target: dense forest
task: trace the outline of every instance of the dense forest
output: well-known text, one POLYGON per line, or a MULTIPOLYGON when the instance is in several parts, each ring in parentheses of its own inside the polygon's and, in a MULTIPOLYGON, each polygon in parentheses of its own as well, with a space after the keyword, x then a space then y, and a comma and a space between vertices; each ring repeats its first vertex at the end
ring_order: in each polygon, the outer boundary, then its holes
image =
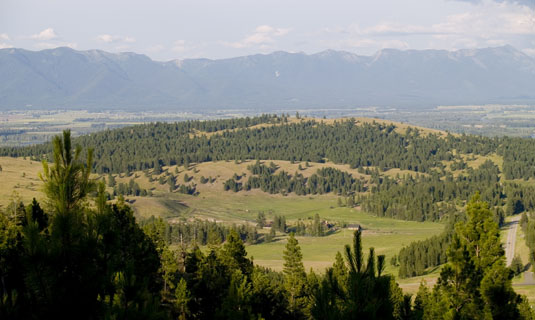
MULTIPOLYGON (((240 228, 220 229, 212 224, 176 225, 176 232, 157 218, 138 225, 131 209, 121 198, 113 204, 107 203, 104 183, 97 184, 89 178, 92 165, 92 151, 83 161, 81 148, 72 148, 69 131, 54 140, 54 163, 50 166, 45 161, 42 176, 46 200, 43 206, 35 200, 26 206, 21 203, 12 205, 0 215, 0 271, 1 283, 0 316, 5 319, 51 318, 68 319, 356 319, 531 319, 535 317, 526 299, 513 291, 511 282, 513 271, 506 267, 498 226, 487 204, 476 195, 467 205, 465 217, 457 221, 446 252, 448 260, 441 272, 436 285, 431 289, 422 284, 414 299, 400 289, 393 276, 384 273, 385 255, 376 255, 372 247, 366 256, 362 249, 362 231, 355 231, 353 242, 336 255, 333 265, 320 274, 304 269, 299 243, 292 232, 283 251, 284 265, 282 273, 255 266, 247 256, 243 240, 247 240, 247 232, 240 228), (221 237, 204 251, 197 246, 168 246, 173 238, 196 237, 199 233, 186 230, 190 228, 215 229, 221 237)), ((285 223, 280 216, 274 226, 285 229, 285 223)), ((264 221, 259 214, 258 223, 264 221)))
MULTIPOLYGON (((454 202, 458 199, 466 199, 477 192, 481 194, 482 199, 498 209, 504 205, 505 192, 499 176, 500 170, 492 161, 488 160, 475 169, 467 168, 467 175, 459 175, 455 178, 450 172, 443 175, 436 173, 425 175, 419 175, 415 178, 410 175, 399 179, 394 179, 387 177, 381 178, 373 188, 371 195, 366 197, 362 201, 363 209, 378 216, 383 216, 401 219, 422 221, 427 220, 435 221, 457 210, 454 202)), ((503 212, 497 212, 498 223, 503 222, 503 212)), ((518 197, 519 201, 524 201, 523 196, 518 197)))
MULTIPOLYGON (((443 166, 442 161, 460 158, 451 151, 484 155, 500 150, 502 140, 463 135, 459 136, 448 135, 444 137, 434 134, 423 135, 418 130, 410 128, 404 133, 398 133, 395 126, 376 123, 358 123, 353 119, 349 119, 327 124, 317 120, 304 120, 296 122, 287 122, 289 118, 274 115, 240 120, 193 121, 176 123, 155 123, 106 131, 80 137, 73 141, 85 148, 93 148, 95 155, 94 170, 99 173, 116 173, 147 169, 162 165, 186 164, 218 160, 244 160, 248 159, 323 162, 327 160, 337 163, 348 164, 355 168, 359 167, 372 166, 384 169, 395 168, 424 172, 443 166), (227 129, 208 136, 197 129, 219 127, 227 129), (258 127, 246 127, 254 124, 270 124, 258 127)), ((18 148, 0 148, 0 155, 40 157, 44 155, 51 156, 52 148, 50 144, 18 148)), ((518 161, 527 161, 520 157, 518 161)))

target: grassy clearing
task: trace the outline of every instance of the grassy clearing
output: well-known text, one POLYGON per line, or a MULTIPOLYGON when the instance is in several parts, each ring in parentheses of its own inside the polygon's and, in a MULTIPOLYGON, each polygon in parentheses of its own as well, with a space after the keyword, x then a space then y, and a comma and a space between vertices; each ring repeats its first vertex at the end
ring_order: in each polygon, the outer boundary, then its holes
MULTIPOLYGON (((376 254, 384 254, 387 258, 386 272, 397 275, 397 268, 388 263, 391 257, 397 254, 401 248, 413 241, 422 240, 442 231, 443 225, 435 223, 424 223, 401 221, 372 217, 359 211, 349 210, 344 207, 334 211, 339 214, 344 214, 344 209, 351 215, 352 222, 360 223, 365 229, 362 236, 364 252, 367 254, 370 247, 374 247, 376 254)), ((326 237, 297 237, 303 253, 303 259, 306 269, 311 268, 317 271, 322 271, 333 263, 336 253, 343 250, 344 245, 351 244, 353 237, 353 230, 343 229, 326 237)), ((262 265, 270 267, 276 270, 282 270, 283 264, 283 253, 286 242, 286 237, 278 237, 275 242, 249 246, 247 250, 250 256, 254 257, 256 263, 262 265)))
POLYGON ((39 162, 27 160, 20 158, 0 157, 0 164, 2 168, 0 175, 1 186, 0 191, 0 209, 6 207, 12 200, 21 200, 27 203, 31 201, 33 197, 40 199, 44 196, 41 191, 42 182, 37 174, 42 171, 42 164, 39 162))
POLYGON ((430 269, 426 275, 403 279, 396 279, 396 280, 405 293, 409 293, 415 295, 420 287, 420 284, 424 283, 427 287, 431 288, 434 287, 440 274, 442 267, 441 266, 430 269))
MULTIPOLYGON (((302 117, 298 118, 294 117, 288 117, 288 124, 300 123, 306 121, 313 121, 317 123, 322 123, 328 125, 332 125, 337 122, 346 121, 350 119, 354 119, 357 125, 376 123, 386 125, 395 125, 395 131, 404 135, 408 128, 414 128, 419 130, 422 135, 436 134, 440 136, 446 136, 447 132, 439 130, 416 126, 410 124, 377 118, 361 117, 349 117, 324 119, 311 117, 302 117)), ((190 135, 190 137, 197 136, 204 136, 208 137, 226 132, 231 132, 241 130, 241 128, 223 130, 212 132, 196 131, 190 135)), ((268 127, 281 125, 283 124, 277 124, 263 123, 248 127, 250 129, 255 129, 268 127)))
MULTIPOLYGON (((174 201, 188 207, 177 216, 188 218, 208 219, 228 223, 247 223, 254 224, 258 213, 262 210, 270 221, 274 215, 285 215, 289 224, 296 220, 312 218, 317 212, 324 220, 362 225, 365 230, 363 234, 363 244, 366 255, 369 247, 374 247, 377 254, 386 254, 388 263, 390 257, 398 253, 401 248, 413 241, 422 240, 439 233, 443 230, 443 224, 427 222, 423 223, 374 217, 354 208, 337 207, 337 196, 331 195, 301 196, 290 195, 286 196, 266 194, 258 190, 247 192, 224 192, 219 177, 217 182, 212 185, 197 185, 201 192, 199 196, 192 196, 173 193, 160 193, 157 197, 144 199, 134 203, 135 209, 145 217, 155 213, 155 206, 149 204, 153 202, 174 201)), ((351 244, 354 231, 343 229, 323 238, 307 237, 298 237, 303 254, 305 267, 320 271, 331 265, 337 252, 342 251, 345 244, 351 244)), ((247 251, 257 264, 281 271, 283 264, 283 253, 287 237, 279 234, 274 242, 247 246, 247 251)), ((230 177, 234 172, 234 163, 223 162, 217 166, 223 167, 220 174, 230 177)), ((211 169, 199 166, 197 176, 203 175, 208 176, 211 169)), ((386 271, 397 276, 397 268, 388 264, 386 271)), ((418 285, 421 279, 416 279, 418 285)))
POLYGON ((519 294, 527 296, 528 299, 532 307, 532 309, 535 305, 535 286, 531 285, 524 286, 522 285, 516 285, 513 287, 516 293, 519 294))

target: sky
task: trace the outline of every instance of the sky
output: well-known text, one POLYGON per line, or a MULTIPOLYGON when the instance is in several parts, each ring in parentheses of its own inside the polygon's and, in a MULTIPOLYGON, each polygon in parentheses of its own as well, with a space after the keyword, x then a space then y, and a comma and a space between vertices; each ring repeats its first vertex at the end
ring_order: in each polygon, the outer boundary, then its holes
POLYGON ((535 57, 535 0, 331 0, 327 1, 305 0, 173 0, 90 0, 0 0, 0 48, 12 47, 37 50, 66 46, 79 50, 99 49, 111 52, 133 52, 145 54, 155 60, 166 61, 175 59, 198 58, 217 59, 278 51, 314 53, 330 49, 347 51, 362 55, 371 55, 384 48, 409 49, 438 49, 453 50, 510 45, 535 57))

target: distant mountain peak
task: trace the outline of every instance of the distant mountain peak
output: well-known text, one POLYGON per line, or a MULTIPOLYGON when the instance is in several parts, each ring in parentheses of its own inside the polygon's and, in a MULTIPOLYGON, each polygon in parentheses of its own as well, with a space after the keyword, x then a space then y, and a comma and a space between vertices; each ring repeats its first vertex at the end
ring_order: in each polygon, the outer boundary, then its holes
POLYGON ((535 59, 510 46, 452 51, 438 50, 411 50, 383 49, 370 56, 361 56, 347 51, 327 50, 312 54, 279 51, 271 53, 216 60, 204 59, 171 60, 166 62, 153 61, 148 56, 132 52, 112 53, 100 50, 78 51, 67 47, 35 51, 14 48, 0 49, 0 110, 17 109, 29 105, 39 108, 55 108, 149 110, 193 110, 233 108, 251 108, 267 112, 274 109, 373 106, 407 107, 455 104, 518 103, 535 104, 535 59))
POLYGON ((350 52, 344 51, 340 51, 330 49, 323 51, 322 51, 312 55, 315 56, 323 58, 332 58, 336 59, 337 58, 345 60, 349 62, 356 62, 361 61, 361 57, 356 54, 350 52))

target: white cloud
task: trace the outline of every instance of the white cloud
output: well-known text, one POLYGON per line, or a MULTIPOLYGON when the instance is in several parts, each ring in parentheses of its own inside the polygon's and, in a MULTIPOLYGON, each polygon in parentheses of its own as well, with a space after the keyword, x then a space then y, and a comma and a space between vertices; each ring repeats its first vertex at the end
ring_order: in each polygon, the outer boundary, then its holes
POLYGON ((40 42, 34 45, 34 46, 39 49, 51 49, 59 47, 68 47, 72 49, 76 49, 77 47, 77 43, 57 42, 52 43, 48 42, 40 42))
POLYGON ((349 47, 371 49, 366 52, 387 47, 402 49, 415 48, 427 48, 453 50, 464 48, 499 46, 510 44, 516 45, 521 49, 527 45, 526 39, 535 37, 535 11, 528 7, 506 2, 499 2, 488 0, 482 0, 479 6, 470 7, 464 12, 444 16, 442 20, 432 24, 403 24, 386 21, 372 25, 364 26, 353 24, 343 27, 332 27, 324 30, 318 38, 330 47, 341 49, 349 47))
POLYGON ((122 42, 127 43, 132 43, 136 42, 136 39, 132 37, 128 36, 122 37, 124 36, 105 34, 101 34, 103 35, 99 35, 96 37, 98 41, 106 43, 118 43, 122 42))
POLYGON ((31 38, 35 40, 44 41, 52 40, 57 38, 58 37, 53 28, 48 28, 44 30, 37 34, 32 35, 31 38))
MULTIPOLYGON (((0 40, 3 41, 9 41, 11 40, 9 36, 5 33, 1 33, 0 36, 0 40)), ((8 48, 12 48, 13 47, 12 45, 5 42, 0 42, 0 49, 8 48)))
MULTIPOLYGON (((500 3, 504 2, 509 3, 510 3, 535 9, 535 2, 532 0, 493 0, 500 3)), ((458 1, 463 2, 467 2, 478 5, 479 5, 485 2, 481 0, 455 0, 458 1)))
POLYGON ((101 41, 102 42, 110 43, 114 41, 116 41, 115 40, 114 36, 108 34, 105 34, 97 36, 97 40, 101 41))
POLYGON ((459 34, 470 35, 485 38, 495 37, 498 35, 535 35, 535 12, 526 7, 487 2, 485 5, 480 6, 475 10, 463 13, 448 16, 444 22, 432 25, 432 30, 438 33, 451 34, 459 34))
POLYGON ((532 56, 534 56, 535 58, 535 48, 528 48, 521 50, 526 54, 532 56))
POLYGON ((382 23, 366 28, 359 32, 360 33, 366 35, 385 35, 416 34, 425 34, 434 33, 434 31, 426 27, 417 25, 405 25, 390 23, 382 23))
POLYGON ((525 7, 510 8, 506 11, 504 5, 492 3, 486 6, 478 7, 477 10, 447 16, 445 21, 428 26, 420 25, 410 25, 385 22, 365 28, 361 28, 357 25, 352 25, 342 29, 326 30, 329 31, 360 35, 431 35, 473 35, 486 38, 496 34, 527 35, 535 35, 535 12, 525 7))
POLYGON ((280 28, 275 28, 271 26, 267 25, 261 25, 256 28, 254 33, 250 34, 240 41, 236 42, 225 42, 224 44, 230 47, 237 48, 245 48, 257 46, 264 48, 271 44, 275 42, 275 38, 283 36, 289 33, 290 29, 280 28))
POLYGON ((256 33, 265 34, 272 34, 276 36, 281 36, 286 35, 289 31, 289 29, 281 28, 274 28, 268 25, 260 25, 262 26, 258 26, 255 30, 256 33))
POLYGON ((186 49, 185 44, 185 40, 178 40, 173 43, 173 46, 171 50, 175 52, 180 53, 184 52, 186 49))
POLYGON ((366 38, 360 38, 362 39, 357 39, 345 41, 342 45, 354 48, 373 48, 380 49, 391 48, 395 49, 404 50, 409 49, 409 44, 405 41, 393 39, 391 40, 377 40, 366 38))

